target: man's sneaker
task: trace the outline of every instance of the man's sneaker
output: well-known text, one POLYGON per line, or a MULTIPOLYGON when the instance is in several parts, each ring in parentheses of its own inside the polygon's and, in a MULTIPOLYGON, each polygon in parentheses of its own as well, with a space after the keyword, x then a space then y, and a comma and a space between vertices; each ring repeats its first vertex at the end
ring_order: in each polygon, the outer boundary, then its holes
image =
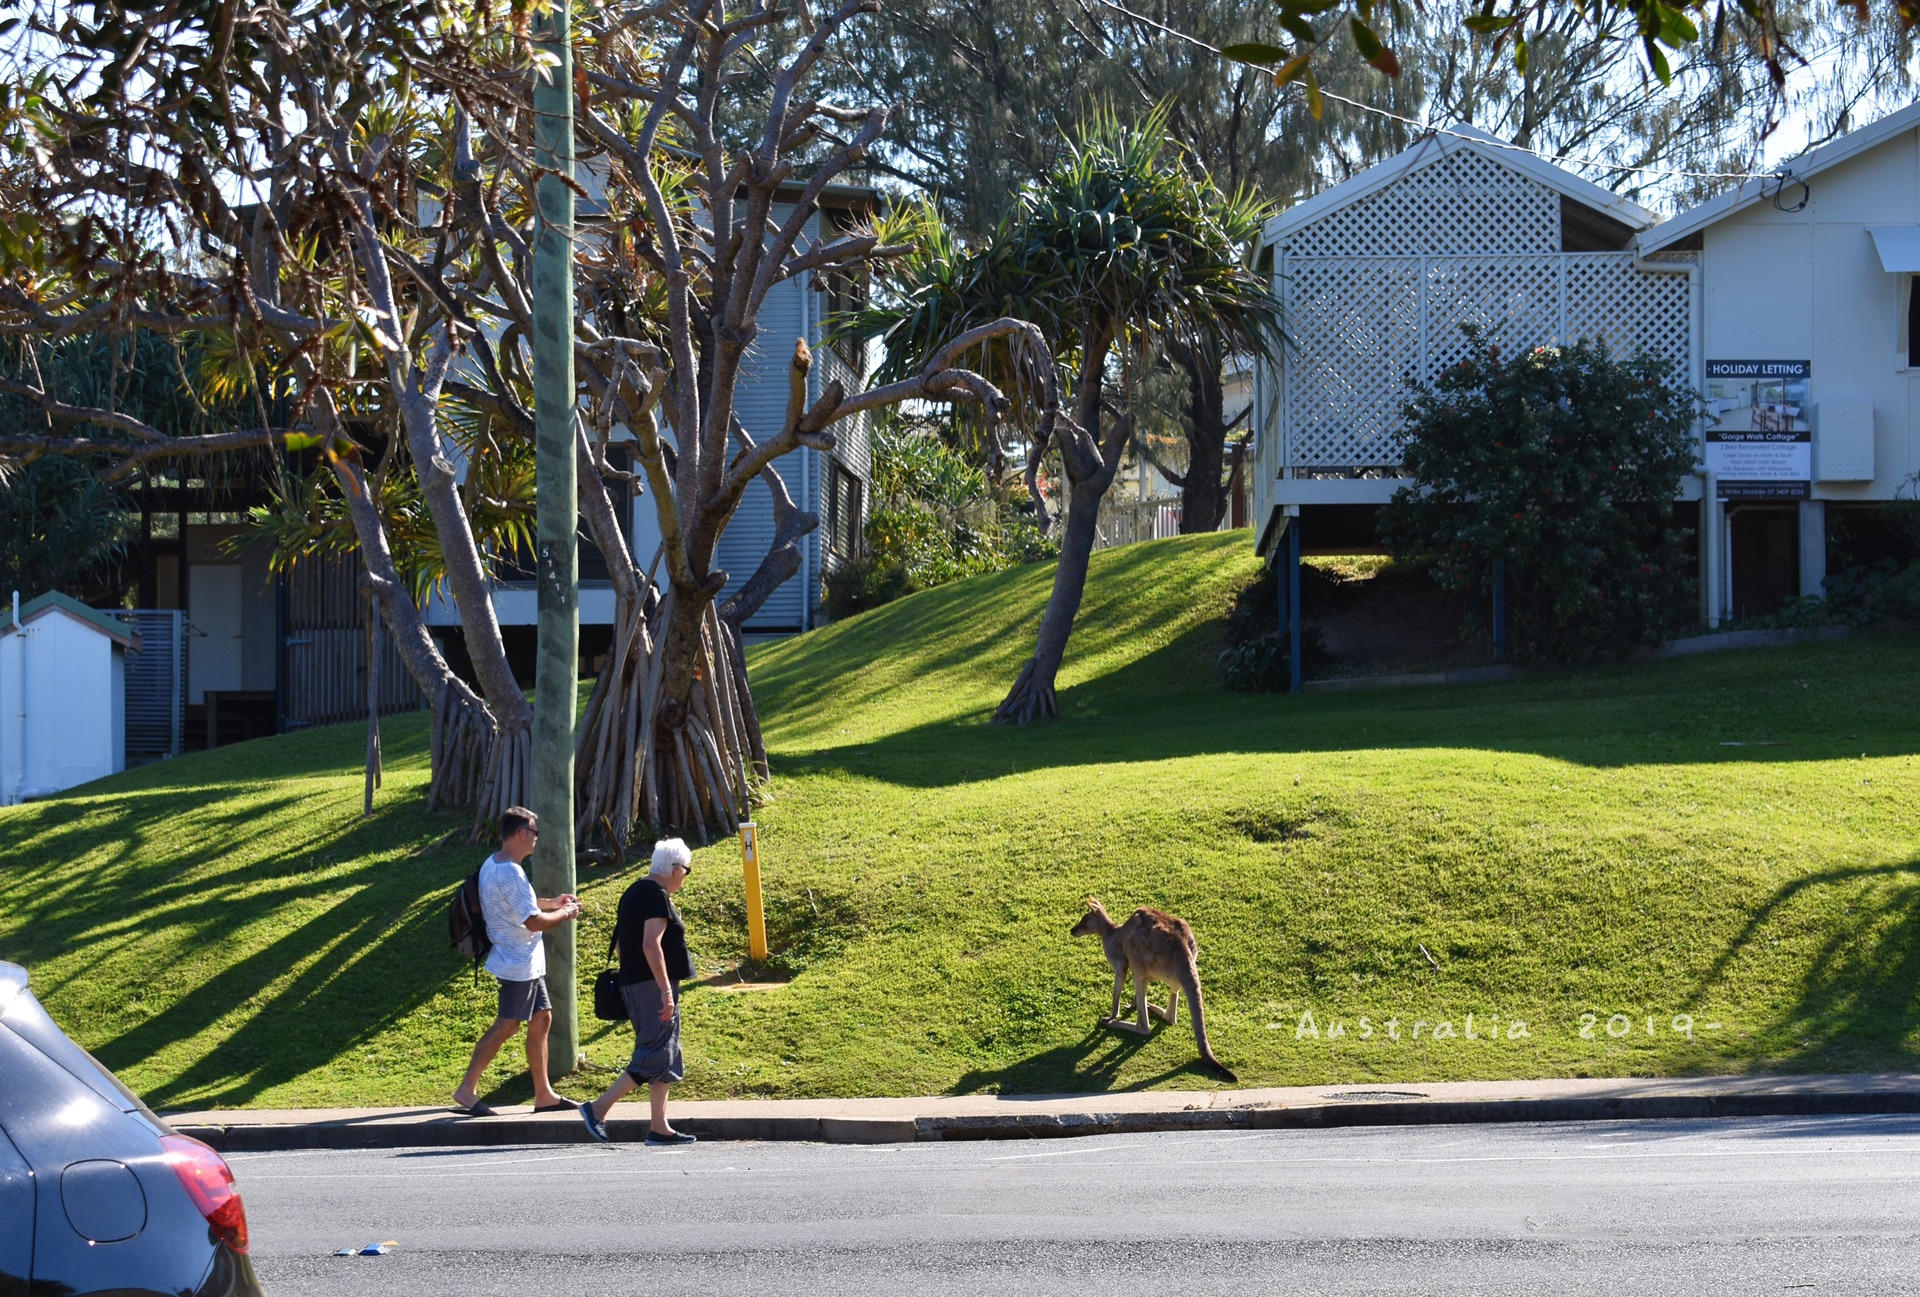
POLYGON ((677 1131, 667 1134, 663 1134, 649 1130, 645 1140, 646 1144, 652 1146, 670 1146, 689 1145, 697 1142, 697 1137, 691 1134, 677 1131))
POLYGON ((610 1136, 604 1121, 594 1113, 592 1102, 581 1102, 577 1109, 589 1133, 597 1142, 610 1143, 610 1136))

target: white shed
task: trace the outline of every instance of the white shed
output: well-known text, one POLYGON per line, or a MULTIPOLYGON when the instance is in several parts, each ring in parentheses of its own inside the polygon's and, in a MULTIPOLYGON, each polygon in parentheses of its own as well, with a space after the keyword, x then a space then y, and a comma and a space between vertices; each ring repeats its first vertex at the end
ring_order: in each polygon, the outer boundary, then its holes
MULTIPOLYGON (((1272 218, 1263 231, 1260 251, 1282 303, 1286 339, 1255 372, 1254 526, 1259 551, 1284 573, 1284 622, 1293 634, 1294 689, 1300 688, 1301 630, 1299 563, 1303 554, 1381 553, 1380 510, 1409 480, 1402 469, 1402 414, 1410 379, 1428 381, 1466 352, 1465 324, 1512 352, 1577 340, 1604 340, 1616 353, 1650 352, 1673 362, 1686 382, 1695 380, 1696 264, 1691 251, 1648 258, 1634 241, 1658 219, 1646 209, 1468 124, 1433 131, 1398 155, 1272 218)), ((1699 499, 1701 483, 1689 480, 1684 498, 1699 499)))
POLYGON ((50 592, 21 605, 17 596, 0 629, 0 805, 52 794, 125 769, 125 653, 139 642, 124 624, 65 595, 50 592))

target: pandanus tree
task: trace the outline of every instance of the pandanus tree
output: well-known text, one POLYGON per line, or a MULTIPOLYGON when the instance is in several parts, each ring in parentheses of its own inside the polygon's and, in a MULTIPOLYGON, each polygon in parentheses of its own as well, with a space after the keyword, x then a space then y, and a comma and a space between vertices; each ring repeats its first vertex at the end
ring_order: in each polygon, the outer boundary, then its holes
MULTIPOLYGON (((281 531, 352 547, 399 656, 433 704, 433 798, 473 806, 478 825, 527 795, 531 710, 511 671, 490 593, 502 538, 524 531, 536 302, 535 89, 556 65, 532 43, 523 0, 187 0, 159 7, 113 0, 86 7, 0 1, 27 22, 29 63, 8 75, 0 179, 0 330, 31 350, 69 337, 134 329, 202 342, 218 380, 244 395, 253 416, 241 426, 186 436, 111 407, 64 402, 28 376, 4 382, 51 421, 47 428, 0 431, 0 457, 101 456, 113 481, 158 463, 266 444, 312 460, 318 475, 291 493, 281 531), (439 584, 458 611, 477 691, 453 672, 425 625, 421 580, 439 584)), ((780 522, 772 547, 727 610, 735 623, 798 567, 799 543, 818 519, 790 499, 777 464, 796 449, 830 450, 836 423, 901 401, 970 402, 996 421, 1009 398, 961 358, 988 345, 1051 377, 1041 333, 1016 319, 980 319, 877 388, 811 381, 807 342, 762 332, 759 315, 779 286, 821 272, 853 274, 902 252, 872 232, 814 222, 827 187, 858 166, 885 126, 889 109, 839 106, 805 92, 816 67, 876 0, 847 0, 824 14, 752 0, 619 0, 580 8, 572 25, 578 190, 596 213, 575 237, 578 502, 583 531, 607 559, 617 600, 615 644, 578 733, 577 830, 616 852, 636 830, 704 832, 738 823, 764 761, 733 631, 715 603, 731 576, 714 565, 718 542, 752 482, 771 488, 780 522), (778 425, 748 429, 735 395, 755 364, 784 367, 790 395, 778 425), (664 543, 643 568, 626 550, 617 517, 638 494, 650 497, 664 543), (615 470, 606 450, 631 437, 638 472, 615 470)))
MULTIPOLYGON (((908 374, 983 322, 1005 315, 1035 321, 1064 369, 1060 417, 1013 422, 1026 431, 1026 474, 1045 523, 1052 526, 1037 481, 1042 464, 1056 457, 1066 486, 1058 568, 1033 652, 995 716, 997 722, 1022 723, 1057 714, 1056 680, 1084 590, 1100 504, 1120 468, 1132 435, 1126 392, 1166 342, 1211 337, 1227 349, 1264 354, 1281 325, 1278 300, 1250 259, 1267 207, 1246 191, 1223 192, 1168 135, 1164 112, 1128 124, 1110 112, 1097 115, 1073 137, 1044 178, 1023 187, 991 235, 970 248, 948 240, 893 266, 892 294, 867 315, 866 326, 883 337, 889 368, 908 374)), ((1017 358, 990 342, 976 347, 982 371, 1003 375, 1017 358)))

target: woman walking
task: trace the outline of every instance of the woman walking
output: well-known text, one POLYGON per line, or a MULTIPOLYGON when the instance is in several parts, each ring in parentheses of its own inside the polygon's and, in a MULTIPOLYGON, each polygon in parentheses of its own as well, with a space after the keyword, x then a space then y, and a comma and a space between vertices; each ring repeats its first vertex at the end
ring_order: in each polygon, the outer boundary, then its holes
POLYGON ((656 843, 648 876, 633 883, 619 901, 614 940, 619 957, 622 995, 637 1038, 629 1065, 597 1100, 579 1105, 579 1111, 592 1137, 607 1143, 606 1117, 615 1102, 642 1084, 650 1086, 651 1119, 645 1143, 652 1145, 678 1145, 696 1143, 696 1136, 672 1130, 666 1117, 669 1087, 684 1077, 677 986, 694 975, 681 918, 670 897, 682 887, 691 866, 691 853, 683 841, 674 837, 656 843))

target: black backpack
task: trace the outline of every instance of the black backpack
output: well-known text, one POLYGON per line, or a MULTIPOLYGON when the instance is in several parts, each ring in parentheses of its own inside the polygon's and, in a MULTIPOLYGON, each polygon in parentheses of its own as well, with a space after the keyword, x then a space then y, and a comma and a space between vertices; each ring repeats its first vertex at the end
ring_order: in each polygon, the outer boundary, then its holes
POLYGON ((487 928, 480 896, 479 869, 475 869, 457 889, 451 900, 448 913, 448 926, 450 942, 461 955, 471 960, 477 965, 487 958, 493 946, 487 928))

